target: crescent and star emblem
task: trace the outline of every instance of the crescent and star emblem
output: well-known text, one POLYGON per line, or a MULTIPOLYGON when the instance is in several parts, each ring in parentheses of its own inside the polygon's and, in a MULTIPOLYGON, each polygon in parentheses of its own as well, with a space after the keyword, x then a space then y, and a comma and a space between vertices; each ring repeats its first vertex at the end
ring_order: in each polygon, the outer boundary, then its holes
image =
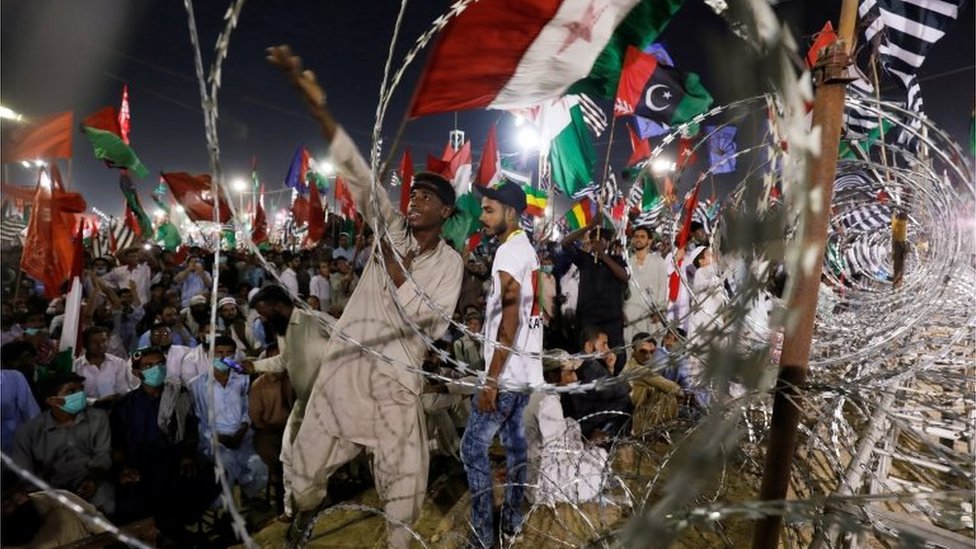
POLYGON ((645 99, 644 100, 647 107, 652 111, 662 111, 666 109, 670 106, 669 102, 667 101, 661 106, 655 105, 653 101, 653 95, 656 89, 663 88, 666 90, 660 96, 665 100, 671 99, 672 94, 667 85, 663 84, 656 84, 649 87, 645 95, 645 99))

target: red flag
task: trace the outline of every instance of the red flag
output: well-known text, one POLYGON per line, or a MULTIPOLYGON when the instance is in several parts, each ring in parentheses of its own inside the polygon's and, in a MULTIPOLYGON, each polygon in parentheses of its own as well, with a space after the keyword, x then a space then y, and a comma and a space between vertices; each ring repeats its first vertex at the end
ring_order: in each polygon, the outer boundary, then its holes
POLYGON ((3 163, 40 159, 71 158, 72 154, 72 140, 73 112, 69 111, 41 119, 29 124, 18 127, 5 134, 0 149, 0 157, 3 163))
POLYGON ((690 138, 680 137, 678 144, 678 156, 676 162, 676 168, 681 169, 697 162, 697 156, 694 150, 694 141, 690 138))
POLYGON ((404 153, 400 168, 401 187, 400 194, 400 211, 406 216, 408 208, 413 177, 413 165, 411 155, 408 147, 404 153))
POLYGON ((627 162, 627 166, 632 166, 645 159, 649 158, 651 154, 649 143, 646 139, 641 139, 630 123, 628 123, 627 126, 633 153, 627 162))
POLYGON ((107 106, 89 115, 82 120, 81 125, 109 132, 121 137, 121 130, 119 121, 121 116, 114 106, 107 106))
POLYGON ((319 242, 325 234, 324 213, 321 199, 317 183, 314 181, 310 182, 308 231, 305 238, 305 244, 315 244, 319 242))
POLYGON ((251 238, 255 244, 261 244, 268 241, 267 220, 263 206, 259 200, 256 204, 254 223, 252 227, 251 238))
POLYGON ((297 226, 298 225, 304 225, 308 224, 309 218, 309 203, 306 197, 299 195, 292 204, 292 209, 293 218, 297 226))
POLYGON ((341 215, 347 219, 355 219, 356 213, 355 201, 347 185, 342 177, 336 177, 335 198, 340 210, 341 215))
POLYGON ((466 246, 466 250, 469 252, 473 251, 481 243, 482 237, 482 232, 479 230, 472 234, 468 239, 466 246))
MULTIPOLYGON (((195 221, 214 221, 214 200, 211 187, 211 177, 208 173, 194 176, 184 172, 160 173, 163 179, 169 187, 177 202, 183 206, 188 217, 195 221)), ((226 224, 231 218, 231 212, 225 200, 221 197, 219 202, 220 216, 219 221, 226 224)))
POLYGON ((61 285, 70 278, 75 261, 76 246, 73 237, 76 232, 76 226, 82 218, 81 214, 87 206, 82 196, 77 193, 69 193, 64 190, 57 166, 52 164, 50 178, 47 180, 47 172, 41 169, 21 259, 20 268, 27 274, 43 283, 45 287, 45 296, 52 299, 61 295, 61 285))
POLYGON ((689 239, 691 231, 691 226, 693 214, 697 206, 700 181, 698 182, 689 197, 685 202, 684 207, 684 217, 681 230, 678 235, 677 239, 679 248, 684 247, 689 239))
POLYGON ((490 128, 481 159, 477 176, 476 183, 481 186, 487 186, 495 177, 498 170, 499 156, 497 142, 497 136, 496 125, 494 122, 490 128))
POLYGON ((833 44, 838 38, 834 30, 830 21, 828 20, 820 32, 816 34, 816 37, 811 47, 806 55, 806 61, 809 68, 813 68, 820 54, 821 50, 833 44))
POLYGON ((450 173, 450 162, 446 160, 443 160, 428 154, 426 166, 427 171, 439 174, 447 178, 446 174, 450 173))
POLYGON ((120 130, 120 136, 125 144, 130 144, 129 136, 131 125, 128 92, 127 83, 123 87, 121 103, 118 115, 118 123, 120 130))

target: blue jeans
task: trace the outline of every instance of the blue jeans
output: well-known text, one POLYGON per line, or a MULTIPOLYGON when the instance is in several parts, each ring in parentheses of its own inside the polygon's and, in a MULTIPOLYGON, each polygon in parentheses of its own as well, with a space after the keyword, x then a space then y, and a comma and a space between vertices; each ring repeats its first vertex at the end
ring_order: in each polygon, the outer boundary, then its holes
MULTIPOLYGON (((494 540, 492 474, 488 451, 496 433, 500 433, 502 443, 506 451, 507 471, 507 482, 501 520, 502 532, 515 533, 521 526, 523 518, 522 508, 526 481, 527 446, 524 429, 523 412, 529 400, 528 394, 503 392, 498 395, 495 412, 483 413, 474 404, 461 444, 461 457, 466 471, 471 497, 471 517, 474 533, 471 544, 476 547, 492 547, 494 540)), ((478 393, 473 398, 477 402, 478 393)))

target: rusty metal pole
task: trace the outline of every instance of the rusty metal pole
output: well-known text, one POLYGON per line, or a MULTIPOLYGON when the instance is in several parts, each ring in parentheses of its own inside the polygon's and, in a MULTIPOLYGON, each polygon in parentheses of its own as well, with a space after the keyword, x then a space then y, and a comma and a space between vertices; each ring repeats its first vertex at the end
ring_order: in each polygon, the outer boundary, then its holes
MULTIPOLYGON (((801 257, 815 256, 814 262, 800 261, 798 272, 790 273, 795 285, 787 307, 795 314, 786 328, 778 379, 774 394, 773 412, 759 500, 768 501, 786 500, 801 414, 802 398, 799 388, 806 380, 821 274, 837 160, 846 85, 846 67, 853 42, 857 13, 857 0, 843 0, 837 44, 821 56, 818 66, 822 70, 815 93, 812 126, 820 128, 820 156, 812 159, 809 171, 809 188, 800 190, 812 197, 801 213, 803 224, 798 243, 801 257)), ((753 549, 777 549, 783 520, 781 515, 770 515, 758 521, 754 529, 753 549)))

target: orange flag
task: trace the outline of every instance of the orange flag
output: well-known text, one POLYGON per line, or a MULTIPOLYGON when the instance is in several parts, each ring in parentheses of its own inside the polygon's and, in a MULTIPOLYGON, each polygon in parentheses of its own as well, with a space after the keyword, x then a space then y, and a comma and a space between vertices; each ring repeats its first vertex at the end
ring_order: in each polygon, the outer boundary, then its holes
POLYGON ((0 148, 0 158, 4 163, 28 160, 61 158, 68 159, 72 157, 72 139, 73 111, 68 111, 41 119, 29 124, 14 129, 4 136, 3 142, 0 148))
POLYGON ((73 238, 87 206, 81 194, 65 192, 57 166, 52 164, 49 181, 45 170, 41 170, 40 173, 20 266, 24 272, 43 283, 45 287, 45 296, 52 299, 61 295, 61 287, 70 277, 76 261, 75 255, 77 251, 73 238))

